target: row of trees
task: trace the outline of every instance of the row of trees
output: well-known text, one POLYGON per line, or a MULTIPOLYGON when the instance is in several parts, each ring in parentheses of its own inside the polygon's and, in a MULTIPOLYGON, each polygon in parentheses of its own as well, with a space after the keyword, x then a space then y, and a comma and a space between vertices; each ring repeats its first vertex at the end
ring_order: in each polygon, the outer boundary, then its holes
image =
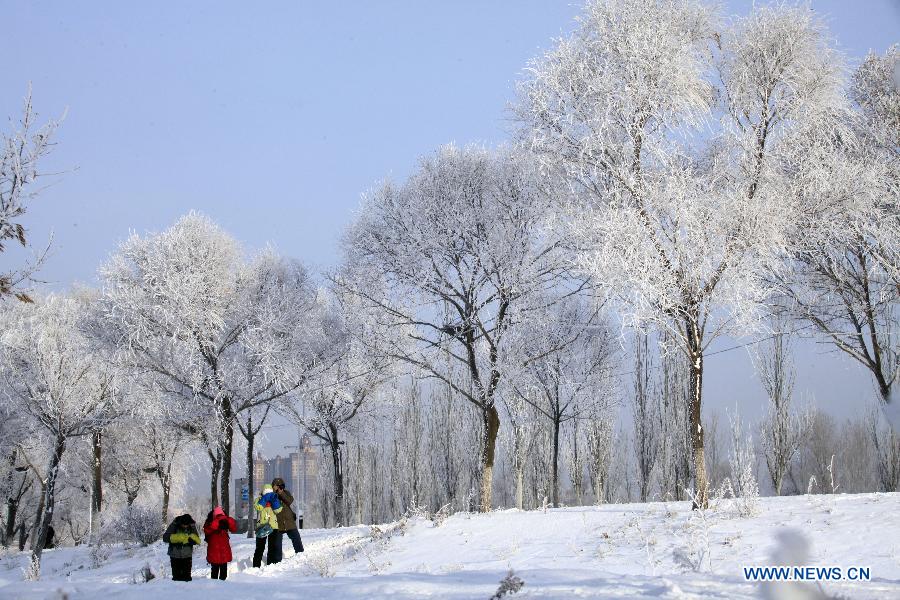
MULTIPOLYGON (((230 484, 238 436, 251 473, 254 445, 271 413, 279 413, 311 433, 327 447, 331 493, 323 506, 332 523, 396 514, 398 507, 422 503, 491 510, 499 457, 506 455, 514 505, 561 502, 561 481, 567 472, 576 498, 583 499, 586 472, 595 501, 614 495, 615 412, 630 373, 638 498, 653 498, 653 485, 705 505, 709 488, 702 391, 707 349, 719 337, 771 331, 769 320, 814 330, 873 373, 881 409, 895 433, 900 422, 892 390, 898 371, 897 311, 898 285, 898 95, 892 78, 898 52, 868 56, 849 82, 818 18, 807 7, 757 7, 746 18, 727 20, 697 0, 591 0, 574 33, 529 65, 516 107, 516 143, 502 149, 446 146, 422 158, 408 179, 374 187, 343 238, 341 264, 319 282, 299 263, 267 250, 251 255, 212 221, 192 212, 164 232, 130 236, 100 269, 101 289, 32 298, 6 276, 3 291, 26 302, 2 304, 3 452, 8 458, 6 531, 14 528, 27 479, 41 489, 32 542, 35 575, 39 572, 41 541, 54 515, 60 468, 72 443, 89 444, 90 465, 72 484, 89 493, 93 525, 104 505, 103 485, 111 469, 132 475, 116 479, 127 503, 134 502, 147 475, 158 479, 165 520, 178 449, 199 448, 210 466, 210 503, 231 509, 230 484), (618 326, 636 350, 633 369, 614 332, 618 326)), ((0 236, 25 242, 21 218, 53 125, 32 136, 29 103, 21 129, 4 140, 0 236)), ((804 424, 789 407, 791 379, 782 362, 759 362, 772 407, 763 443, 776 491, 793 464, 804 424)))

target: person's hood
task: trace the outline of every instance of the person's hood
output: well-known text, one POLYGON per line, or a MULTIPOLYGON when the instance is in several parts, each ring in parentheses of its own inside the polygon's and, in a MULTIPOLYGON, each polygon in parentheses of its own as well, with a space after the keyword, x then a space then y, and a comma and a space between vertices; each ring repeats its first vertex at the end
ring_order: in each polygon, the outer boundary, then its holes
POLYGON ((214 517, 219 516, 223 516, 226 514, 221 506, 216 506, 213 510, 213 515, 214 517))
POLYGON ((185 514, 178 516, 175 520, 179 525, 186 526, 194 525, 195 523, 194 519, 192 518, 190 514, 185 514))
POLYGON ((271 485, 267 484, 263 487, 262 492, 263 495, 270 493, 274 493, 274 491, 271 485))

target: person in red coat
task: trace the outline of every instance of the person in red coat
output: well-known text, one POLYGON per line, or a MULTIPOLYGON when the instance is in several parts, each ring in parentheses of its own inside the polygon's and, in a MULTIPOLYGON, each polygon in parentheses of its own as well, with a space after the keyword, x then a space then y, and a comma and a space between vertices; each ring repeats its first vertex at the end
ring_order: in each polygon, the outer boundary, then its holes
POLYGON ((224 511, 220 506, 216 506, 207 516, 203 529, 207 543, 207 561, 211 566, 211 578, 223 580, 227 579, 227 563, 233 559, 229 538, 229 532, 235 533, 237 528, 235 519, 226 515, 224 511))

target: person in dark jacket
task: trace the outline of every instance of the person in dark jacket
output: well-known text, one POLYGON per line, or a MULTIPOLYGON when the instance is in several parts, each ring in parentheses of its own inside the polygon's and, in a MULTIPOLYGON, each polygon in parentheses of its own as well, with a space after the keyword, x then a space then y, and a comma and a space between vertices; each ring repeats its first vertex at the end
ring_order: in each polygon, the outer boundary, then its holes
POLYGON ((201 543, 194 519, 188 513, 176 517, 163 534, 163 542, 169 544, 168 553, 170 560, 173 581, 191 581, 192 557, 193 546, 201 543))
POLYGON ((258 516, 255 529, 256 543, 252 564, 255 569, 261 567, 263 553, 267 545, 266 564, 276 564, 282 560, 281 536, 277 535, 278 529, 278 515, 283 509, 281 502, 270 485, 265 485, 260 496, 254 504, 258 516))
POLYGON ((281 478, 275 478, 272 482, 272 487, 282 504, 283 510, 277 515, 278 523, 278 528, 277 535, 287 534, 292 543, 295 553, 299 553, 304 551, 302 540, 297 527, 297 517, 290 505, 294 502, 294 498, 289 491, 285 489, 285 481, 281 478))
POLYGON ((236 533, 237 527, 235 519, 226 515, 222 507, 218 506, 208 514, 203 529, 207 545, 207 561, 211 566, 211 579, 227 580, 227 564, 233 559, 228 532, 236 533))

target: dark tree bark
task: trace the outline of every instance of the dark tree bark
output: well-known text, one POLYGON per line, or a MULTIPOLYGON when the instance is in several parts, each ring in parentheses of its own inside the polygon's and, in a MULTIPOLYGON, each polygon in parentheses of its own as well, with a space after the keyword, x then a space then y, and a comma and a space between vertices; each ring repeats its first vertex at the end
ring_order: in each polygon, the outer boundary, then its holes
POLYGON ((66 437, 59 435, 56 440, 50 459, 43 499, 43 513, 40 519, 40 524, 35 538, 32 542, 32 573, 35 578, 39 577, 41 556, 48 531, 52 521, 55 504, 55 487, 61 461, 66 445, 66 437))
POLYGON ((334 478, 334 518, 337 526, 347 525, 344 521, 344 487, 342 458, 341 454, 337 428, 335 424, 329 424, 329 442, 332 458, 334 478))
POLYGON ((690 364, 690 381, 689 414, 690 434, 694 463, 695 497, 693 504, 694 508, 706 508, 708 504, 708 480, 705 462, 704 443, 704 432, 701 420, 703 369, 703 358, 702 336, 698 322, 695 318, 686 318, 684 323, 685 333, 689 348, 688 357, 690 364))
POLYGON ((553 434, 552 447, 551 491, 551 501, 554 507, 559 507, 559 443, 561 423, 558 413, 552 421, 553 434))
POLYGON ((100 519, 102 507, 102 430, 95 430, 92 435, 92 469, 91 528, 89 532, 89 539, 93 538, 95 533, 99 533, 100 527, 100 519))
POLYGON ((214 453, 211 449, 207 449, 208 456, 211 462, 210 501, 211 509, 219 505, 218 487, 219 481, 219 476, 221 465, 221 451, 217 449, 214 453))

